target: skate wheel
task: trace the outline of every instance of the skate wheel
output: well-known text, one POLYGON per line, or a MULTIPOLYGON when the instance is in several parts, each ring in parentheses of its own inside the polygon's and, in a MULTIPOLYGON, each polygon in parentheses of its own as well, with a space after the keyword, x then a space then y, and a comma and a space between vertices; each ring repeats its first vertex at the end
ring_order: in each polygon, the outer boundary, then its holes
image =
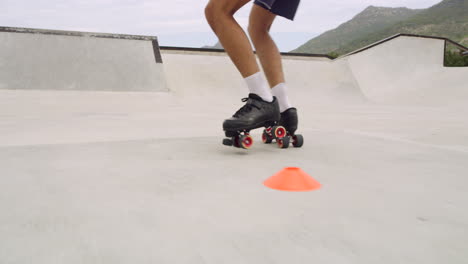
POLYGON ((228 146, 233 146, 233 140, 231 139, 224 139, 223 141, 223 145, 228 146))
POLYGON ((240 147, 244 149, 250 149, 252 147, 253 143, 253 138, 249 135, 243 135, 245 136, 241 136, 239 140, 240 142, 240 147))
POLYGON ((287 133, 286 129, 284 127, 280 126, 277 126, 273 128, 273 134, 276 139, 286 137, 287 133))
POLYGON ((297 148, 299 148, 303 146, 304 140, 302 135, 295 135, 294 134, 293 139, 292 145, 297 148))
POLYGON ((277 143, 279 148, 283 149, 287 149, 289 147, 290 139, 289 137, 283 137, 285 138, 281 138, 277 139, 277 143))
POLYGON ((272 143, 273 138, 265 131, 264 131, 262 135, 262 139, 263 143, 268 144, 272 143))

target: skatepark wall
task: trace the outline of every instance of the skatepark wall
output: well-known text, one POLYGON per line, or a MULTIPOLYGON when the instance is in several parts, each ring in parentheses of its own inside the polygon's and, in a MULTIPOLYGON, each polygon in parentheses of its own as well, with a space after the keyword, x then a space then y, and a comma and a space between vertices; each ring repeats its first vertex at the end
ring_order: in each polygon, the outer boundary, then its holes
POLYGON ((363 94, 370 100, 378 103, 432 105, 466 104, 468 96, 468 67, 443 67, 446 39, 404 35, 402 35, 377 44, 340 59, 347 62, 363 94))
MULTIPOLYGON (((31 90, 62 90, 170 92, 182 98, 201 100, 207 96, 241 98, 247 96, 247 89, 240 74, 224 51, 204 49, 165 47, 159 47, 157 37, 64 31, 0 27, 0 89, 31 90)), ((325 55, 295 54, 282 53, 282 60, 291 99, 300 104, 357 104, 366 103, 440 105, 466 104, 468 67, 443 67, 446 39, 441 38, 400 34, 373 44, 334 60, 325 55)), ((467 48, 455 43, 462 49, 467 48)))
POLYGON ((181 97, 188 98, 192 97, 197 98, 202 98, 208 95, 215 96, 224 96, 245 97, 245 85, 239 73, 231 62, 227 54, 223 52, 197 51, 179 49, 177 50, 170 49, 166 50, 162 47, 161 52, 164 63, 164 69, 168 87, 171 92, 181 97))
MULTIPOLYGON (((326 104, 333 102, 339 104, 374 103, 416 105, 448 105, 465 104, 468 97, 467 79, 468 67, 443 67, 446 39, 432 37, 405 35, 397 35, 388 39, 378 42, 360 50, 334 60, 324 57, 312 57, 282 54, 282 59, 287 83, 291 91, 290 96, 296 102, 326 104)), ((246 95, 246 88, 241 76, 225 52, 208 50, 204 51, 189 49, 161 49, 165 64, 165 70, 170 90, 182 96, 193 97, 211 95, 242 98, 246 95)))
POLYGON ((31 90, 78 90, 101 91, 167 91, 158 42, 156 37, 95 33, 0 27, 0 89, 31 90))
MULTIPOLYGON (((171 91, 185 98, 202 98, 207 95, 219 97, 239 98, 246 97, 246 87, 241 76, 225 52, 213 51, 209 50, 205 51, 189 49, 167 49, 163 47, 161 49, 168 86, 171 91)), ((283 54, 282 59, 286 78, 292 99, 296 101, 323 103, 335 102, 350 103, 361 102, 365 100, 345 62, 334 63, 326 56, 289 55, 283 54)))

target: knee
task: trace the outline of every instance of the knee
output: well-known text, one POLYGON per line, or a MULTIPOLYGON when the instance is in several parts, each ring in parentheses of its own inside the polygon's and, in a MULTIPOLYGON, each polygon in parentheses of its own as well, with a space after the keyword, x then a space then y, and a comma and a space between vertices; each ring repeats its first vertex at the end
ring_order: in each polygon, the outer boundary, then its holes
POLYGON ((253 23, 251 22, 248 27, 248 32, 252 42, 256 43, 258 41, 265 38, 267 36, 269 36, 270 26, 253 23))
POLYGON ((205 17, 209 25, 213 25, 215 24, 216 16, 216 5, 211 2, 211 1, 206 5, 205 10, 205 17))
POLYGON ((205 16, 208 23, 213 29, 215 29, 215 25, 219 23, 221 19, 222 20, 230 15, 232 16, 229 11, 224 9, 223 6, 216 1, 210 1, 205 8, 205 16))

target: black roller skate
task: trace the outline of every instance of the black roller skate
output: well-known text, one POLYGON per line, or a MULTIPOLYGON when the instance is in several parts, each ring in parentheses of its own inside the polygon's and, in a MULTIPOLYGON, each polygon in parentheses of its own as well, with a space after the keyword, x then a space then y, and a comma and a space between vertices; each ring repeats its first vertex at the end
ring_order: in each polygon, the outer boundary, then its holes
POLYGON ((303 146, 304 141, 303 136, 299 134, 295 134, 298 126, 298 117, 296 108, 291 108, 280 114, 281 115, 279 123, 280 128, 285 129, 283 132, 283 130, 275 131, 275 133, 269 128, 265 129, 262 135, 262 141, 267 144, 271 143, 275 139, 277 143, 280 148, 288 148, 292 140, 293 147, 299 148, 303 146), (280 136, 275 134, 279 132, 280 136))
POLYGON ((223 124, 223 128, 226 136, 229 138, 223 140, 223 144, 229 146, 233 146, 237 148, 249 149, 253 144, 253 139, 250 135, 250 131, 261 127, 265 127, 274 131, 279 135, 286 135, 286 129, 277 126, 280 119, 280 114, 279 107, 276 97, 273 102, 267 102, 263 100, 256 94, 249 94, 249 97, 241 100, 247 103, 235 113, 232 118, 225 120, 223 124))

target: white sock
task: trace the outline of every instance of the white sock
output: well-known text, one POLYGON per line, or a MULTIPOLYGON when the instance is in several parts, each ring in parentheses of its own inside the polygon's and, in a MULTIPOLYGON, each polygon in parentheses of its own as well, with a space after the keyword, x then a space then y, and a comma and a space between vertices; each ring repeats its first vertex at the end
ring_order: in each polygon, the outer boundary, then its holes
POLYGON ((264 100, 268 102, 272 102, 273 101, 273 97, 270 90, 269 86, 265 78, 261 72, 258 72, 244 79, 247 84, 248 87, 250 92, 259 96, 264 100))
POLYGON ((280 108, 280 111, 281 113, 287 110, 292 107, 289 101, 289 99, 287 93, 287 88, 285 83, 281 83, 272 88, 272 93, 278 100, 280 108))

